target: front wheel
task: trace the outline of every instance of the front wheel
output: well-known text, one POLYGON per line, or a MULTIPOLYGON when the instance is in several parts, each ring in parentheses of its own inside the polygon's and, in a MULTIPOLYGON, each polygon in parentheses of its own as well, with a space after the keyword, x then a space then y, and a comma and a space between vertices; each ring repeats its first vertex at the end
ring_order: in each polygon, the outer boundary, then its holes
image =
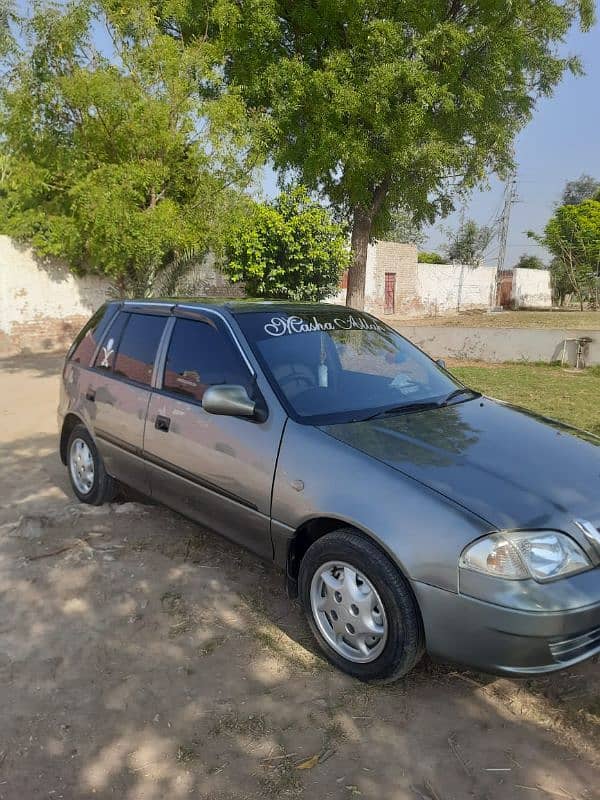
POLYGON ((393 682, 409 672, 420 659, 424 651, 424 636, 420 613, 410 587, 392 562, 369 540, 349 528, 324 535, 309 548, 300 564, 299 591, 313 633, 328 659, 341 670, 363 681, 393 682))
POLYGON ((73 491, 81 502, 93 505, 101 505, 105 502, 109 502, 115 497, 117 488, 115 481, 106 472, 103 461, 89 432, 83 425, 76 425, 70 434, 67 447, 67 462, 70 480, 73 491))

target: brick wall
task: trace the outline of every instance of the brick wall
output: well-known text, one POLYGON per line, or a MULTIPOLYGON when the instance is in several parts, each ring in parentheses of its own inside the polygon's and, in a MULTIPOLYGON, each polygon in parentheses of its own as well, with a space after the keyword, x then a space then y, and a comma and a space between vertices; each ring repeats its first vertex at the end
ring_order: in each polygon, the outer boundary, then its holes
POLYGON ((105 301, 109 282, 97 276, 77 278, 61 263, 37 259, 29 249, 15 243, 8 236, 0 236, 0 355, 10 355, 25 351, 61 350, 66 347, 95 309, 105 301))
POLYGON ((365 293, 366 307, 368 311, 378 315, 393 314, 401 314, 415 305, 417 290, 417 249, 415 245, 380 241, 369 247, 369 253, 365 293), (385 295, 386 279, 386 274, 396 278, 390 278, 391 290, 387 304, 385 295), (391 296, 393 291, 393 301, 391 296))
MULTIPOLYGON (((402 314, 418 306, 417 293, 417 249, 415 245, 383 241, 379 241, 368 246, 365 288, 365 310, 379 316, 387 315, 386 302, 386 274, 393 276, 389 282, 393 289, 393 313, 397 315, 402 314)), ((330 298, 328 302, 346 304, 346 287, 343 283, 338 293, 330 298)))
MULTIPOLYGON (((62 263, 37 259, 30 250, 16 243, 6 236, 0 236, 0 357, 29 351, 33 352, 65 350, 93 312, 108 298, 109 280, 97 276, 76 277, 62 263)), ((214 259, 209 257, 181 280, 176 292, 180 296, 204 295, 221 297, 244 296, 243 285, 232 286, 214 264, 214 259)))

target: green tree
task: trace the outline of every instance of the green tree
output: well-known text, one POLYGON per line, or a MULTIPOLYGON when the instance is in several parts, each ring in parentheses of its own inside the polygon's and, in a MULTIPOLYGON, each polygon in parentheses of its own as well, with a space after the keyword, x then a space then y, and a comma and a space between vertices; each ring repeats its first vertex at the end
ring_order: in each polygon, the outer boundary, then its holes
POLYGON ((546 226, 542 236, 530 232, 529 236, 535 239, 552 253, 554 258, 551 266, 555 287, 570 287, 570 292, 576 296, 582 310, 587 300, 598 306, 600 266, 600 200, 585 200, 576 205, 564 205, 556 209, 546 226))
POLYGON ((385 240, 400 243, 407 243, 419 246, 425 242, 426 237, 422 230, 422 226, 416 223, 411 213, 407 210, 403 208, 397 208, 392 211, 390 215, 388 226, 382 237, 385 240))
POLYGON ((2 69, 5 79, 0 95, 0 151, 7 167, 0 172, 0 231, 30 243, 39 255, 65 258, 75 272, 100 272, 113 278, 120 291, 150 293, 156 277, 167 266, 180 265, 190 252, 202 254, 224 234, 221 229, 240 207, 240 190, 251 181, 252 158, 244 109, 234 92, 222 93, 211 45, 199 40, 184 46, 157 26, 152 5, 141 0, 133 6, 75 0, 62 6, 39 4, 30 19, 16 19, 23 48, 5 48, 2 69), (92 31, 100 25, 109 33, 112 53, 98 51, 92 31))
POLYGON ((597 195, 600 190, 600 182, 591 176, 583 173, 579 178, 566 183, 562 196, 561 205, 576 205, 587 199, 592 199, 597 195))
POLYGON ((547 269, 547 267, 543 261, 539 256, 531 254, 522 254, 519 259, 514 268, 539 269, 547 269))
POLYGON ((232 282, 244 281, 248 295, 259 297, 312 301, 320 301, 338 290, 341 272, 349 266, 349 254, 344 227, 332 220, 330 212, 320 204, 312 199, 303 187, 297 187, 281 194, 272 204, 258 204, 231 229, 226 248, 226 261, 224 270, 232 282))
POLYGON ((480 264, 484 254, 490 243, 493 236, 493 230, 487 226, 479 226, 474 220, 470 219, 465 221, 451 237, 445 248, 449 261, 469 265, 476 266, 480 264))
POLYGON ((418 263, 443 264, 447 264, 448 259, 436 252, 422 251, 418 253, 418 263))
MULTIPOLYGON (((580 73, 579 60, 556 53, 576 19, 587 30, 594 20, 594 0, 555 0, 470 3, 463 0, 389 2, 385 0, 294 0, 290 2, 215 0, 210 19, 200 18, 193 27, 198 36, 216 31, 225 56, 225 74, 230 86, 241 92, 249 110, 264 113, 270 122, 268 143, 273 164, 284 174, 291 173, 312 190, 323 192, 339 216, 351 221, 353 261, 349 275, 347 303, 363 307, 367 246, 370 239, 385 234, 393 208, 409 208, 417 223, 450 211, 452 199, 484 181, 490 170, 504 176, 511 165, 513 137, 530 118, 538 96, 550 94, 566 69, 580 73)), ((181 0, 187 23, 200 11, 195 0, 181 0)), ((165 25, 176 14, 162 12, 165 25)))

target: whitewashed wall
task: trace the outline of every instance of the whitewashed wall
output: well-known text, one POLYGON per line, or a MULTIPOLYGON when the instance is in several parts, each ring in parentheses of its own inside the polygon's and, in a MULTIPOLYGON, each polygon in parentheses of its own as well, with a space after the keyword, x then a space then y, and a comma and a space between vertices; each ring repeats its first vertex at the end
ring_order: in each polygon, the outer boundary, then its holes
POLYGON ((472 267, 468 265, 448 264, 431 264, 419 263, 417 267, 417 295, 420 307, 419 312, 432 315, 489 306, 495 284, 495 268, 487 266, 472 267))
POLYGON ((552 303, 552 294, 550 274, 549 270, 517 268, 513 272, 512 297, 516 308, 523 307, 551 307, 552 303))
POLYGON ((6 355, 25 350, 51 350, 64 347, 97 307, 105 301, 109 284, 106 279, 95 277, 76 278, 65 266, 55 262, 47 262, 37 259, 28 248, 16 244, 9 237, 1 235, 0 240, 0 355, 6 355))

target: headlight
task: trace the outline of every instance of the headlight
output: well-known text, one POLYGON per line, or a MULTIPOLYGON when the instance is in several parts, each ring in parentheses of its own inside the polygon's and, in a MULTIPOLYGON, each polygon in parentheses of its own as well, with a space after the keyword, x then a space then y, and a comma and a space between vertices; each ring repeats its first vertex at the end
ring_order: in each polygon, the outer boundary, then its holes
POLYGON ((459 561, 459 567, 476 571, 506 579, 517 580, 531 578, 541 582, 568 575, 591 568, 591 563, 587 556, 575 541, 565 534, 555 531, 518 531, 494 533, 476 541, 464 550, 459 561))

